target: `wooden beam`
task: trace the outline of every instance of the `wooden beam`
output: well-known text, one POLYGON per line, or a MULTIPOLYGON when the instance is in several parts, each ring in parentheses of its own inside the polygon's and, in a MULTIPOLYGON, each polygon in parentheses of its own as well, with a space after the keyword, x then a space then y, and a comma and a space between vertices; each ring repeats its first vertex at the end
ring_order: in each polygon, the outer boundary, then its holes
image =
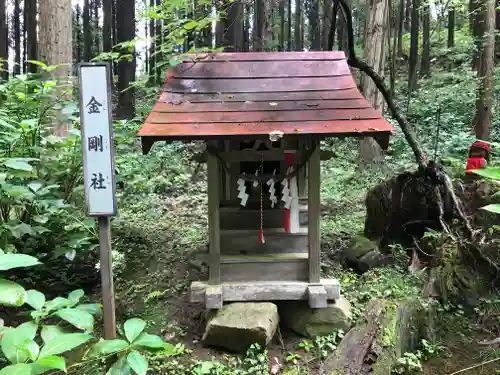
MULTIPOLYGON (((309 294, 308 290, 311 284, 307 282, 287 281, 253 281, 251 282, 231 282, 221 284, 223 299, 224 302, 266 301, 289 300, 289 301, 298 300, 309 300, 309 294)), ((211 286, 206 282, 192 282, 190 290, 190 302, 206 302, 206 290, 211 286)), ((320 285, 325 288, 327 300, 334 301, 340 297, 340 286, 338 280, 332 279, 320 280, 320 285)))
POLYGON ((328 304, 327 292, 324 286, 322 285, 310 285, 308 288, 308 294, 309 306, 312 308, 326 308, 328 304))
POLYGON ((320 234, 320 216, 321 212, 320 203, 320 184, 321 180, 320 175, 320 146, 318 142, 316 149, 309 158, 308 167, 309 176, 308 181, 308 238, 309 260, 309 282, 314 284, 320 282, 320 259, 321 255, 320 234))
MULTIPOLYGON (((228 151, 220 152, 219 155, 226 163, 233 163, 245 161, 261 162, 261 152, 259 151, 246 150, 240 151, 236 151, 228 151)), ((283 150, 275 150, 263 151, 264 155, 264 161, 284 161, 285 158, 283 150)), ((335 156, 334 151, 324 150, 321 153, 321 160, 328 160, 335 156)), ((194 155, 192 159, 197 162, 207 162, 207 152, 203 153, 194 155)), ((304 148, 297 152, 297 157, 304 157, 304 148)))
POLYGON ((207 167, 208 179, 207 177, 208 205, 209 239, 210 248, 209 281, 210 285, 216 285, 220 283, 220 234, 219 215, 220 199, 219 190, 220 180, 218 160, 214 155, 208 153, 207 167))
POLYGON ((205 296, 205 304, 207 309, 217 309, 222 308, 223 304, 223 299, 222 288, 219 286, 211 286, 206 289, 205 296))

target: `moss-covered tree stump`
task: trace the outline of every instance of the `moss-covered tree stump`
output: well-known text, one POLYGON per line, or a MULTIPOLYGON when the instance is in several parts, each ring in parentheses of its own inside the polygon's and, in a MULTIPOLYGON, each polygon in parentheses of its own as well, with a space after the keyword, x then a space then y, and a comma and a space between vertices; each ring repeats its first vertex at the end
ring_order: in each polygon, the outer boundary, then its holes
POLYGON ((369 303, 364 319, 347 333, 341 342, 336 352, 326 360, 324 366, 325 374, 332 375, 390 375, 398 359, 403 356, 405 352, 409 352, 415 349, 422 337, 424 317, 423 308, 417 300, 411 299, 392 301, 377 299, 369 303))

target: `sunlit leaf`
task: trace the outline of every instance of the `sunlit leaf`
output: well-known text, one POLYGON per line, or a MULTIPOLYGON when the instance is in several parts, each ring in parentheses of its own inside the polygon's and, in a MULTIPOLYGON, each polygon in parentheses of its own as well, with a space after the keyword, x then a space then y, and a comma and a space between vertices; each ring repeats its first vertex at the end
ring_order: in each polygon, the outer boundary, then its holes
POLYGON ((124 349, 128 348, 129 344, 125 340, 117 339, 114 339, 110 340, 103 340, 97 343, 93 346, 93 350, 98 353, 106 355, 112 353, 124 350, 124 349))
POLYGON ((77 309, 85 311, 93 315, 95 315, 101 312, 102 310, 102 305, 100 304, 82 304, 75 307, 75 309, 77 309))
POLYGON ((492 204, 488 205, 480 208, 482 209, 493 213, 500 214, 500 204, 492 204))
POLYGON ((0 254, 0 271, 10 270, 11 269, 18 268, 29 267, 41 264, 37 258, 28 255, 22 254, 0 254))
POLYGON ((133 318, 128 320, 124 323, 124 327, 125 335, 128 341, 131 343, 142 333, 146 326, 146 322, 144 320, 137 318, 133 318))
POLYGON ((72 333, 60 335, 51 340, 43 346, 38 357, 42 358, 60 354, 73 349, 87 342, 92 339, 92 336, 87 334, 81 333, 72 333))
POLYGON ((167 343, 164 341, 158 336, 145 333, 140 336, 133 342, 133 346, 136 347, 143 347, 147 348, 158 349, 166 347, 167 343))
POLYGON ((32 322, 28 322, 22 324, 15 328, 11 328, 7 329, 4 333, 0 344, 3 352, 6 358, 13 364, 23 362, 29 357, 27 355, 21 348, 22 343, 26 340, 32 340, 36 337, 37 328, 38 328, 36 324, 32 322))
POLYGON ((20 363, 21 364, 17 364, 5 367, 4 368, 0 370, 0 375, 31 375, 31 372, 32 366, 28 364, 20 363))
POLYGON ((67 334, 67 332, 63 331, 59 326, 51 325, 46 325, 48 326, 43 326, 41 330, 41 336, 44 343, 46 344, 57 337, 63 335, 67 334))
POLYGON ((67 308, 59 310, 54 314, 71 324, 77 328, 90 332, 93 330, 94 319, 92 315, 86 311, 72 308, 67 308))
POLYGON ((127 358, 127 362, 128 364, 137 375, 145 375, 147 374, 148 366, 148 362, 146 358, 142 355, 136 351, 132 351, 128 354, 127 358))
POLYGON ((65 298, 61 297, 57 297, 52 300, 47 302, 45 306, 45 307, 48 312, 60 309, 66 307, 71 306, 71 301, 65 298))
POLYGON ((16 283, 9 280, 4 279, 0 279, 0 305, 11 306, 21 306, 25 303, 27 298, 27 294, 24 288, 20 285, 16 283))
POLYGON ((66 362, 63 357, 55 356, 49 356, 37 360, 33 365, 33 370, 31 375, 37 375, 45 373, 50 370, 54 370, 55 369, 60 370, 66 372, 66 362))
POLYGON ((130 367, 127 362, 126 357, 122 357, 116 361, 111 367, 106 374, 107 375, 128 375, 132 374, 132 371, 130 367))
POLYGON ((42 293, 36 290, 28 290, 27 293, 27 298, 26 303, 36 310, 41 310, 44 305, 46 301, 45 295, 42 293))
POLYGON ((83 290, 81 289, 77 289, 79 290, 75 290, 69 293, 68 298, 69 302, 70 300, 73 305, 76 305, 81 299, 85 294, 83 290))
POLYGON ((29 164, 23 161, 21 161, 14 159, 9 159, 4 162, 4 164, 6 167, 11 169, 24 171, 31 172, 34 168, 29 164))

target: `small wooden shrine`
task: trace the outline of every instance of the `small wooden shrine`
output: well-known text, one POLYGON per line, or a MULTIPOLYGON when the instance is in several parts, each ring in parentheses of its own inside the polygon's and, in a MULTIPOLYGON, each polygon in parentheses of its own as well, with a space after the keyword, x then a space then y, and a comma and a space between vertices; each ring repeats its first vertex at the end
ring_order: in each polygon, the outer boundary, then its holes
POLYGON ((344 52, 227 53, 182 55, 183 61, 169 70, 162 94, 138 134, 142 138, 143 152, 148 153, 155 141, 190 140, 204 140, 208 174, 209 258, 209 279, 191 284, 191 298, 192 302, 205 302, 207 308, 221 308, 224 302, 242 301, 307 300, 312 308, 326 307, 328 302, 339 298, 340 288, 338 280, 320 278, 320 159, 328 154, 320 152, 320 141, 329 137, 373 137, 384 149, 388 147, 389 138, 394 129, 361 95, 350 72, 344 52))

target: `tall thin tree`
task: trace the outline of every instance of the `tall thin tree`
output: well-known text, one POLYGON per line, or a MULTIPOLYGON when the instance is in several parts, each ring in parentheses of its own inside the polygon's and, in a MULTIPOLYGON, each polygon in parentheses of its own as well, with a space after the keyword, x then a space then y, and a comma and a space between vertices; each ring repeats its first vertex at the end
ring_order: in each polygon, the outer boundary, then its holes
MULTIPOLYGON (((131 54, 131 59, 122 59, 118 64, 118 89, 119 95, 117 113, 117 117, 122 119, 129 118, 133 118, 135 114, 135 91, 132 85, 135 81, 136 63, 135 49, 131 51, 124 51, 131 54)), ((120 0, 116 2, 117 32, 118 43, 122 43, 130 41, 136 37, 135 0, 120 0)))
MULTIPOLYGON (((37 26, 37 0, 25 0, 24 17, 24 21, 26 32, 25 39, 26 37, 27 60, 31 60, 33 61, 38 59, 38 49, 37 26)), ((27 71, 31 73, 37 73, 37 65, 28 63, 27 66, 27 71)))
POLYGON ((430 72, 430 48, 431 44, 430 37, 430 15, 431 13, 429 1, 425 0, 422 9, 423 26, 422 39, 422 50, 421 65, 420 72, 421 76, 429 76, 430 72))
POLYGON ((83 24, 84 46, 84 51, 83 55, 84 57, 84 61, 90 61, 92 57, 92 44, 93 40, 92 40, 91 17, 91 7, 90 0, 84 0, 83 7, 83 24))
POLYGON ((286 24, 285 16, 285 0, 279 0, 279 16, 280 22, 279 43, 279 51, 284 51, 285 49, 285 22, 286 24))
POLYGON ((243 22, 244 10, 243 3, 239 0, 234 0, 230 5, 227 18, 228 20, 227 24, 228 26, 226 32, 228 37, 227 38, 229 47, 228 48, 229 51, 240 52, 244 51, 244 27, 243 22))
POLYGON ((454 47, 455 43, 455 20, 456 16, 455 7, 452 5, 448 13, 448 32, 447 43, 447 47, 450 48, 454 47))
POLYGON ((6 0, 0 0, 0 78, 8 79, 9 75, 9 68, 8 64, 9 52, 9 37, 7 17, 7 7, 6 0))
POLYGON ((287 16, 288 14, 287 21, 288 30, 287 33, 287 48, 288 52, 293 50, 292 39, 292 25, 293 21, 292 8, 292 0, 287 0, 287 16))
POLYGON ((490 135, 492 124, 492 112, 494 99, 493 94, 493 75, 495 47, 495 0, 485 0, 483 11, 478 16, 478 22, 483 22, 484 34, 479 57, 478 77, 480 81, 476 103, 476 114, 474 123, 476 138, 487 141, 490 135))
POLYGON ((295 50, 298 51, 302 51, 303 49, 303 40, 302 21, 303 7, 302 0, 295 0, 295 23, 294 34, 295 50))
POLYGON ((324 50, 328 50, 328 47, 329 33, 331 29, 331 23, 333 22, 332 17, 331 19, 332 14, 331 10, 333 6, 333 1, 331 0, 323 0, 323 4, 322 31, 322 49, 324 50))
POLYGON ((319 13, 319 0, 310 0, 309 19, 309 28, 311 44, 311 49, 315 51, 321 50, 321 29, 319 13))
POLYGON ((112 30, 112 0, 102 0, 103 23, 102 30, 103 52, 111 52, 113 47, 112 30))
POLYGON ((21 55, 22 47, 21 49, 22 44, 21 35, 21 15, 20 0, 14 0, 14 8, 12 18, 13 16, 13 22, 14 30, 13 28, 14 36, 13 34, 14 42, 14 54, 15 52, 14 61, 14 67, 13 72, 15 76, 21 73, 21 55))
POLYGON ((411 26, 410 47, 409 70, 409 75, 408 86, 410 95, 415 87, 417 79, 418 53, 419 27, 419 16, 420 0, 412 0, 411 26))

